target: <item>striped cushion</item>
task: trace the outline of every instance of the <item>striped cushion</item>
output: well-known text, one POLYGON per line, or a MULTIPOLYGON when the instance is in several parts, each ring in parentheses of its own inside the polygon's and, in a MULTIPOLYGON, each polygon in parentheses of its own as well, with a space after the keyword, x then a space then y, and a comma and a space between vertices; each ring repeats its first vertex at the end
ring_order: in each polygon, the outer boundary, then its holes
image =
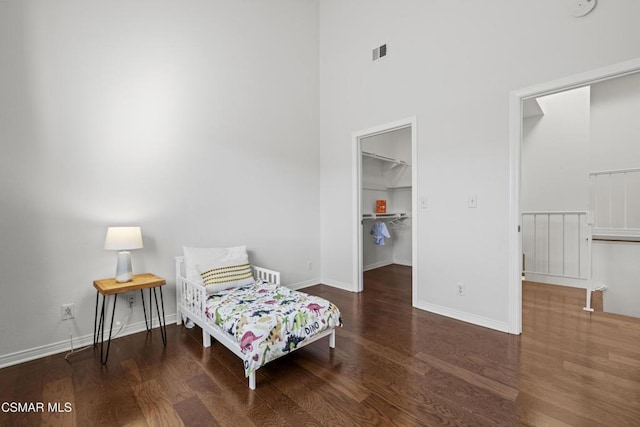
POLYGON ((208 293, 212 293, 233 287, 243 286, 254 282, 252 271, 247 257, 241 257, 213 265, 203 266, 197 265, 208 293))
POLYGON ((230 260, 234 260, 241 257, 248 257, 246 249, 246 246, 240 246, 224 248, 204 248, 183 246, 184 258, 185 274, 188 279, 200 285, 204 285, 200 272, 197 267, 199 265, 206 267, 212 266, 216 263, 222 263, 230 260))

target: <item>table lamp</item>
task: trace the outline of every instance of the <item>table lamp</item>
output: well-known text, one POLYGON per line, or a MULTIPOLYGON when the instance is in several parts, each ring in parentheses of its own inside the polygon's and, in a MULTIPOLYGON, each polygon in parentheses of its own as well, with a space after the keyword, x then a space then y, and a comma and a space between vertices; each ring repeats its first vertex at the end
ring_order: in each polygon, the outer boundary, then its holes
POLYGON ((140 227, 108 227, 104 247, 107 250, 115 250, 119 251, 118 253, 116 274, 115 278, 118 283, 127 282, 131 280, 133 276, 131 262, 131 255, 130 250, 143 248, 142 236, 140 227))

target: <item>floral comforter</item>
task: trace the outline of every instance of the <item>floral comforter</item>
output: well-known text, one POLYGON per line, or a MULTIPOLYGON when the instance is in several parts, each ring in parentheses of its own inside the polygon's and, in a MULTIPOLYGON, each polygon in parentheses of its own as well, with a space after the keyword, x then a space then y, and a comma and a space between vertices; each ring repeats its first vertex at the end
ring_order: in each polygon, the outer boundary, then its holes
POLYGON ((286 287, 265 282, 258 280, 253 284, 221 291, 208 296, 206 311, 207 316, 235 339, 244 355, 245 376, 248 376, 261 366, 295 349, 306 340, 327 329, 341 325, 340 313, 338 308, 327 300, 290 289, 286 287))

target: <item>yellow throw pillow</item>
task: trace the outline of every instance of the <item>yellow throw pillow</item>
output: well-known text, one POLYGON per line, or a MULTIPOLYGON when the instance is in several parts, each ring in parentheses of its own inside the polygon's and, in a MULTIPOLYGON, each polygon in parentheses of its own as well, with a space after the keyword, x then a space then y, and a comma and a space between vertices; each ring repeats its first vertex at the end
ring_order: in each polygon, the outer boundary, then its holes
POLYGON ((252 270, 247 257, 241 257, 234 259, 203 266, 199 264, 197 267, 208 293, 214 293, 222 290, 246 285, 254 282, 252 270))

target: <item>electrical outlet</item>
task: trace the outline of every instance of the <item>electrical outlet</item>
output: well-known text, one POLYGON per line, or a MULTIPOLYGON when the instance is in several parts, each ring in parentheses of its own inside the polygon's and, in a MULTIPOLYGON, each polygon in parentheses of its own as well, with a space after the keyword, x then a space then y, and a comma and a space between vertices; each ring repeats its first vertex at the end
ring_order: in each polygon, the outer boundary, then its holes
POLYGON ((464 296, 465 294, 465 287, 464 283, 460 282, 458 282, 456 286, 457 295, 460 296, 464 296))
POLYGON ((312 270, 312 262, 310 261, 308 261, 307 266, 307 270, 312 270))
POLYGON ((61 306, 61 320, 66 320, 73 319, 74 317, 74 304, 72 303, 70 304, 65 304, 61 306))
POLYGON ((136 305, 136 294, 132 292, 130 293, 129 293, 127 297, 128 299, 129 307, 132 307, 136 305))

